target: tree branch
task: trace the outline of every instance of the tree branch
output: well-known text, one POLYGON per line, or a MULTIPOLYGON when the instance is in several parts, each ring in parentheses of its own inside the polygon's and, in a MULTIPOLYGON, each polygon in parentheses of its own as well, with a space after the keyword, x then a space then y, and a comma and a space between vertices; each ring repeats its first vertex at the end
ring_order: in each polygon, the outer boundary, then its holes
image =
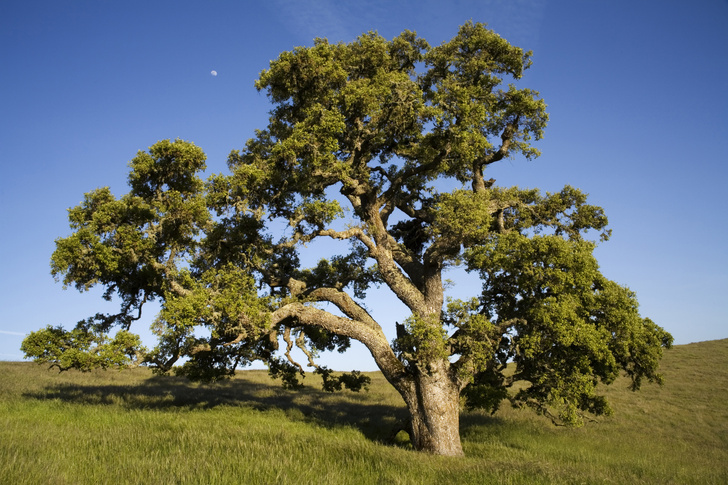
POLYGON ((517 131, 520 116, 516 116, 514 120, 505 127, 501 137, 502 142, 500 148, 496 151, 484 157, 473 162, 473 177, 472 186, 474 192, 480 192, 484 191, 488 188, 483 177, 483 168, 486 166, 501 160, 507 156, 515 134, 517 131))
POLYGON ((375 329, 361 321, 342 317, 334 315, 324 310, 305 305, 299 302, 294 302, 283 306, 272 313, 271 318, 272 325, 275 326, 285 321, 293 321, 297 324, 320 327, 330 332, 357 340, 367 347, 378 366, 385 376, 395 387, 399 387, 401 382, 406 378, 406 370, 401 362, 397 358, 390 346, 381 328, 375 329))
POLYGON ((370 251, 376 247, 374 242, 368 237, 360 227, 352 227, 344 231, 338 231, 331 229, 324 229, 318 232, 315 236, 327 236, 332 238, 341 240, 355 238, 364 244, 370 251))
POLYGON ((305 334, 302 332, 300 332, 295 342, 297 347, 305 354, 308 360, 308 366, 314 368, 319 369, 319 365, 315 363, 314 357, 312 352, 305 346, 305 334))
POLYGON ((302 372, 304 371, 303 367, 296 361, 292 357, 290 353, 293 347, 293 342, 291 339, 291 327, 286 326, 284 330, 283 338, 287 345, 286 350, 284 354, 288 361, 295 366, 302 372))
POLYGON ((435 169, 449 156, 451 149, 451 145, 448 141, 441 151, 429 162, 419 165, 410 167, 400 172, 395 178, 390 181, 390 186, 379 199, 379 206, 386 206, 389 201, 394 200, 396 195, 402 193, 402 187, 410 177, 414 177, 435 169))
POLYGON ((355 301, 346 292, 331 288, 316 288, 306 295, 316 301, 324 301, 332 303, 348 317, 354 320, 359 321, 373 329, 381 331, 381 327, 365 309, 355 301))

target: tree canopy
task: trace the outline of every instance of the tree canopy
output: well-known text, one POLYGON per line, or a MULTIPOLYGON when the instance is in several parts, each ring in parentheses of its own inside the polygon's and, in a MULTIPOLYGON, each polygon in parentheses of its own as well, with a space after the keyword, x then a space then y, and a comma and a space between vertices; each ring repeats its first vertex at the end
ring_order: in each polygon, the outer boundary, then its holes
POLYGON ((262 360, 287 387, 296 388, 304 368, 290 353, 298 347, 329 390, 366 387, 367 377, 359 373, 336 373, 316 363, 321 351, 346 351, 352 338, 364 344, 387 379, 401 394, 411 415, 410 434, 415 448, 441 454, 462 454, 457 421, 461 396, 467 406, 495 410, 502 401, 529 406, 559 422, 580 424, 584 413, 603 414, 611 412, 598 388, 625 372, 637 390, 644 380, 661 382, 658 367, 663 348, 671 346, 672 336, 640 314, 634 293, 602 276, 592 251, 610 236, 604 211, 571 185, 554 194, 516 187, 499 187, 484 175, 488 166, 506 158, 536 159, 540 152, 531 144, 542 137, 549 117, 538 92, 520 86, 533 54, 513 46, 482 24, 468 22, 451 41, 433 47, 409 30, 389 41, 372 31, 349 43, 330 44, 325 38, 281 54, 254 83, 273 103, 268 124, 228 157, 229 174, 216 174, 202 181, 206 155, 194 144, 180 140, 159 142, 130 161, 129 193, 117 199, 107 187, 87 193, 80 205, 68 211, 72 235, 57 240, 51 263, 53 276, 82 291, 100 285, 106 298, 121 301, 119 314, 95 314, 69 331, 51 326, 28 335, 21 347, 27 356, 62 369, 144 365, 198 379, 218 379, 255 360, 262 360), (404 322, 376 321, 367 309, 367 292, 373 287, 387 287, 412 313, 404 322), (479 276, 483 287, 468 299, 446 299, 443 273, 455 266, 479 276), (147 301, 162 305, 152 327, 160 343, 146 350, 131 330, 147 301), (301 255, 319 238, 349 242, 343 254, 323 255, 315 266, 303 265, 301 255), (381 325, 396 329, 397 338, 389 342, 381 325))

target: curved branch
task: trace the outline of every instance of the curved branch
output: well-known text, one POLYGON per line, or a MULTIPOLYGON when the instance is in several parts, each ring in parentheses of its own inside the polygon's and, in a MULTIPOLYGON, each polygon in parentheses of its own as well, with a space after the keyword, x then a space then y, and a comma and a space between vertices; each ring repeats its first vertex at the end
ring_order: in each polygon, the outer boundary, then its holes
POLYGON ((400 260, 404 263, 410 262, 401 251, 398 245, 385 229, 379 230, 382 234, 379 241, 374 241, 359 227, 353 227, 343 231, 338 231, 331 229, 320 230, 316 236, 327 236, 338 239, 349 239, 355 237, 367 247, 370 256, 377 261, 382 277, 389 287, 394 291, 398 298, 411 308, 418 308, 422 307, 424 300, 421 293, 408 277, 403 274, 397 265, 400 260), (392 244, 395 249, 391 251, 385 247, 392 244))
POLYGON ((297 302, 287 304, 273 312, 271 316, 271 322, 274 326, 285 321, 293 321, 301 325, 320 327, 332 333, 351 338, 360 342, 367 347, 378 366, 390 383, 399 388, 406 377, 406 370, 403 364, 398 360, 381 329, 376 329, 361 321, 337 316, 323 310, 297 302))
POLYGON ((336 239, 342 239, 340 240, 355 238, 364 244, 371 252, 375 247, 375 243, 364 232, 360 227, 352 227, 344 231, 338 231, 331 229, 324 229, 317 232, 314 237, 321 236, 327 236, 336 239))
POLYGON ((316 301, 324 301, 332 303, 348 317, 353 320, 359 321, 373 329, 381 331, 381 327, 362 306, 352 299, 350 295, 345 292, 332 288, 317 288, 308 293, 308 296, 316 301))
POLYGON ((400 300, 414 312, 427 313, 425 306, 426 302, 424 296, 420 290, 402 271, 395 260, 393 252, 377 248, 377 251, 372 255, 377 262, 379 267, 380 274, 385 282, 400 300))
POLYGON ((284 354, 287 359, 291 364, 295 366, 302 372, 304 372, 303 368, 298 362, 294 360, 290 353, 293 348, 293 342, 291 339, 291 327, 286 326, 284 330, 283 338, 286 343, 286 350, 284 354))
POLYGON ((305 342, 305 334, 302 332, 300 332, 295 342, 296 346, 305 354, 308 360, 308 366, 318 369, 321 367, 315 363, 314 356, 312 352, 306 347, 305 342))

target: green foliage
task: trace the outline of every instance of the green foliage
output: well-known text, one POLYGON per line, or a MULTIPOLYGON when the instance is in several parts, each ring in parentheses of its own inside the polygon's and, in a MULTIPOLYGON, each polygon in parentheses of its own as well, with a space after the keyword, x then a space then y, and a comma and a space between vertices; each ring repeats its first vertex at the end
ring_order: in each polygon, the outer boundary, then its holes
POLYGON ((205 156, 201 149, 190 143, 178 139, 174 141, 164 140, 157 143, 151 147, 148 153, 141 150, 129 165, 131 169, 129 177, 129 184, 132 190, 132 194, 147 200, 163 193, 170 193, 179 194, 183 197, 188 196, 196 196, 202 188, 203 182, 194 174, 205 169, 205 156))
POLYGON ((122 311, 114 318, 126 327, 135 319, 132 314, 139 311, 146 301, 164 297, 165 283, 182 257, 195 251, 200 231, 209 224, 209 216, 201 190, 202 182, 195 173, 205 167, 205 156, 199 148, 190 143, 178 140, 160 142, 150 148, 149 154, 139 153, 129 165, 133 168, 128 179, 133 191, 117 200, 106 187, 87 193, 80 205, 69 210, 70 227, 75 231, 70 237, 56 239, 56 249, 51 259, 52 274, 57 278, 62 274, 64 285, 72 284, 82 292, 98 284, 105 287, 104 297, 110 300, 114 294, 123 299, 122 311))
POLYGON ((123 330, 118 331, 112 338, 103 334, 95 333, 83 328, 83 321, 78 326, 69 332, 60 327, 48 326, 44 329, 32 333, 24 339, 21 349, 26 355, 41 364, 50 364, 61 371, 76 369, 86 372, 96 368, 125 368, 139 364, 138 355, 144 351, 139 336, 123 330))
POLYGON ((432 315, 423 317, 419 315, 410 315, 401 326, 401 333, 394 342, 394 347, 402 361, 411 367, 419 366, 425 368, 431 363, 438 362, 448 357, 447 340, 447 335, 439 320, 432 315))
POLYGON ((602 276, 592 253, 595 244, 580 240, 567 240, 555 235, 528 237, 514 232, 494 238, 489 244, 469 249, 466 257, 470 269, 479 271, 484 282, 480 311, 507 330, 500 345, 508 350, 500 354, 500 360, 511 359, 517 366, 511 381, 525 381, 530 383, 515 394, 512 401, 535 407, 539 412, 550 414, 550 406, 559 409, 558 419, 569 424, 581 424, 580 410, 596 414, 607 414, 611 411, 605 400, 596 394, 597 382, 612 383, 622 369, 631 377, 633 389, 638 389, 644 378, 656 382, 663 382, 657 370, 663 347, 670 348, 672 337, 649 320, 639 316, 637 303, 633 293, 602 276))
POLYGON ((448 131, 454 135, 452 151, 457 164, 453 163, 448 168, 448 174, 454 175, 464 182, 472 180, 472 164, 482 157, 482 153, 496 149, 492 137, 501 135, 515 119, 521 128, 512 141, 513 153, 520 153, 529 158, 537 157, 539 152, 527 143, 532 139, 541 139, 548 117, 545 112, 545 103, 536 97, 538 93, 528 89, 518 89, 510 84, 506 90, 498 88, 506 75, 518 80, 531 64, 531 54, 511 45, 495 33, 486 29, 480 24, 466 23, 460 30, 459 34, 450 41, 430 50, 426 56, 426 62, 431 68, 424 77, 428 101, 435 107, 431 116, 437 127, 436 131, 448 131))
POLYGON ((197 380, 215 380, 233 375, 236 367, 250 363, 255 355, 245 349, 246 345, 253 345, 265 335, 270 325, 268 310, 268 299, 258 297, 253 276, 243 269, 231 264, 227 264, 221 268, 204 272, 196 278, 188 271, 184 270, 176 283, 183 286, 183 291, 174 292, 170 291, 154 324, 161 342, 148 357, 148 361, 160 363, 175 358, 180 354, 190 357, 182 366, 174 368, 175 373, 197 380), (199 327, 207 327, 210 337, 194 336, 194 330, 199 327))
POLYGON ((357 298, 365 298, 367 289, 373 284, 381 283, 375 267, 367 267, 367 255, 358 247, 346 256, 334 255, 326 259, 321 259, 315 267, 300 271, 296 276, 311 287, 328 287, 341 290, 349 287, 357 298))
POLYGON ((491 198, 492 192, 476 193, 466 190, 457 190, 450 193, 440 194, 436 204, 433 208, 432 223, 430 227, 431 234, 430 238, 439 237, 453 242, 449 245, 455 254, 460 254, 460 245, 467 247, 486 238, 492 233, 494 226, 493 208, 494 204, 491 198))
POLYGON ((303 386, 299 381, 298 376, 303 376, 304 372, 296 366, 282 359, 275 358, 270 360, 268 364, 269 370, 269 374, 272 378, 281 379, 284 388, 292 390, 299 389, 303 386))
POLYGON ((362 389, 367 389, 371 381, 370 377, 358 371, 354 371, 350 373, 344 373, 335 376, 332 370, 322 366, 317 369, 316 373, 320 375, 323 383, 322 387, 324 391, 331 392, 339 391, 343 388, 356 392, 362 389))

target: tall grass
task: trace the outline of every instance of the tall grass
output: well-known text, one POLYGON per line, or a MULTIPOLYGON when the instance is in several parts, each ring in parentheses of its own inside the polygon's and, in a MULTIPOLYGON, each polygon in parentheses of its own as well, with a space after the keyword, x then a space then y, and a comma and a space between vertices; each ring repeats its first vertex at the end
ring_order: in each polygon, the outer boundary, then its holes
POLYGON ((465 412, 460 422, 466 458, 439 458, 411 451, 404 440, 391 441, 391 432, 406 415, 400 398, 379 373, 369 374, 373 381, 369 392, 328 394, 318 390, 314 377, 304 391, 284 391, 262 371, 244 371, 229 382, 203 386, 173 377, 154 377, 147 369, 62 374, 28 363, 0 363, 0 484, 82 484, 86 483, 223 484, 333 484, 384 483, 388 484, 503 483, 728 483, 728 340, 674 347, 663 360, 666 386, 646 386, 637 394, 628 391, 624 379, 606 390, 616 414, 577 429, 556 427, 527 411, 504 408, 496 416, 465 412))

